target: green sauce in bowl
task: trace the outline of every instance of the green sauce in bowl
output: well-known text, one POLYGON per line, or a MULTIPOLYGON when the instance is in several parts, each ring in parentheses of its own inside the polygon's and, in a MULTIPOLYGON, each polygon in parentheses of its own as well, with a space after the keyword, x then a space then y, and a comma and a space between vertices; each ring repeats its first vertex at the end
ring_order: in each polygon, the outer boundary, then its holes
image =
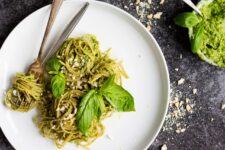
POLYGON ((216 0, 212 1, 206 0, 202 0, 198 5, 199 8, 203 15, 202 17, 198 15, 194 12, 188 12, 177 15, 174 20, 176 24, 183 27, 188 28, 189 32, 189 36, 193 53, 197 53, 200 58, 209 63, 220 67, 225 67, 225 0, 216 0))

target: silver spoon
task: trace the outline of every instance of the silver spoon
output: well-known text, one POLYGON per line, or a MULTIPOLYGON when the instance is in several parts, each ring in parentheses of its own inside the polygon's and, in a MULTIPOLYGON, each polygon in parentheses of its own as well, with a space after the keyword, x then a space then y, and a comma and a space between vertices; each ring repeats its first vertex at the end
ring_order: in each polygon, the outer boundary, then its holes
POLYGON ((200 15, 203 16, 201 12, 195 5, 191 0, 182 0, 188 5, 196 12, 200 15))

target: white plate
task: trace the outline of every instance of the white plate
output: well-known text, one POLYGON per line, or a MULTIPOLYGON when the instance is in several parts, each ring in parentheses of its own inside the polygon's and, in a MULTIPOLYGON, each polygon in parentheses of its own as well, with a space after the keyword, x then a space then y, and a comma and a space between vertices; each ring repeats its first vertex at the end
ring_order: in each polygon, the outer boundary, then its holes
MULTIPOLYGON (((91 145, 91 149, 100 150, 135 150, 146 149, 153 141, 157 135, 162 125, 167 110, 169 91, 169 81, 168 72, 165 60, 159 46, 151 34, 149 34, 145 27, 129 14, 111 5, 105 3, 94 1, 90 1, 90 6, 83 18, 71 35, 72 38, 87 33, 91 33, 96 35, 100 41, 102 50, 112 47, 112 56, 121 60, 123 60, 125 68, 130 78, 124 81, 124 85, 126 89, 131 92, 135 99, 136 108, 136 112, 132 113, 127 113, 115 114, 104 122, 106 129, 106 134, 91 145), (106 138, 108 133, 113 139, 106 138)), ((32 118, 36 113, 35 109, 28 113, 24 113, 14 112, 6 108, 3 103, 4 99, 4 90, 9 88, 11 79, 13 78, 16 72, 24 72, 33 61, 37 55, 50 10, 50 6, 46 6, 33 13, 25 19, 12 31, 3 45, 0 52, 0 96, 1 100, 0 107, 0 124, 3 131, 6 136, 15 149, 20 150, 52 150, 57 148, 53 142, 41 136, 38 129, 33 122, 32 118)), ((48 48, 60 34, 63 28, 68 21, 77 11, 84 4, 83 0, 65 1, 60 11, 55 23, 48 44, 48 48)), ((74 144, 68 143, 63 149, 68 150, 81 149, 74 144)))

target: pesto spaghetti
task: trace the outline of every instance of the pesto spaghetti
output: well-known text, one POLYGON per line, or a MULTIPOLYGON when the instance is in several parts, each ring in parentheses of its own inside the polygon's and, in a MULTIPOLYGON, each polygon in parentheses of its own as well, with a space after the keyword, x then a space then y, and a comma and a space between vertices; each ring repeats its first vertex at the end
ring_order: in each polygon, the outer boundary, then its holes
POLYGON ((35 121, 43 136, 53 140, 58 148, 63 147, 68 142, 73 142, 83 146, 88 146, 104 133, 104 127, 101 121, 110 116, 114 110, 122 112, 135 111, 133 96, 120 86, 122 82, 122 77, 127 77, 127 76, 120 62, 109 57, 109 50, 103 53, 99 50, 99 43, 95 36, 91 35, 85 35, 78 38, 69 38, 64 43, 53 58, 48 61, 47 70, 49 76, 46 80, 46 88, 41 101, 39 101, 38 106, 39 113, 35 119, 35 121))
POLYGON ((44 89, 43 84, 39 83, 38 84, 38 79, 32 74, 26 74, 28 75, 21 73, 17 73, 16 76, 17 77, 13 80, 12 87, 7 91, 5 99, 5 103, 10 109, 15 110, 22 112, 26 112, 35 107, 37 103, 37 102, 41 100, 41 96, 43 92, 44 89))
POLYGON ((122 77, 128 77, 124 70, 121 62, 111 58, 109 55, 110 49, 103 53, 100 50, 98 41, 94 35, 87 34, 77 38, 70 38, 66 40, 56 53, 54 57, 48 60, 45 71, 45 74, 41 81, 31 73, 25 74, 18 73, 13 81, 13 85, 8 91, 5 98, 5 103, 10 109, 25 112, 37 106, 38 113, 34 120, 43 136, 53 140, 58 148, 62 148, 67 142, 72 142, 87 147, 99 137, 103 135, 105 128, 101 121, 111 116, 114 111, 125 112, 135 111, 134 100, 131 94, 122 87, 122 77))

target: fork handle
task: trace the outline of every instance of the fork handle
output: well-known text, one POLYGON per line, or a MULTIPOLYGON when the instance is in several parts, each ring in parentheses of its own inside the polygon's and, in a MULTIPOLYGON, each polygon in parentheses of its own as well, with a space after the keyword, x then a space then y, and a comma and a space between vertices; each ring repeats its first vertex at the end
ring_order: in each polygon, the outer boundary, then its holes
POLYGON ((47 25, 44 35, 41 45, 38 55, 38 59, 40 59, 41 61, 43 50, 45 45, 49 34, 54 22, 60 8, 62 4, 63 0, 53 0, 52 7, 51 5, 51 10, 47 25))

